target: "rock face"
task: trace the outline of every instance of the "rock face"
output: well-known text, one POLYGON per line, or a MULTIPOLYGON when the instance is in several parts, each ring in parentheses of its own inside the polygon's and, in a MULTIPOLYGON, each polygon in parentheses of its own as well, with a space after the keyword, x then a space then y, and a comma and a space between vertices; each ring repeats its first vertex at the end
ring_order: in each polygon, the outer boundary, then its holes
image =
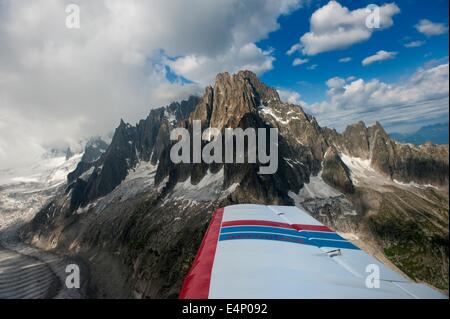
MULTIPOLYGON (((121 183, 128 174, 129 170, 134 168, 140 160, 156 164, 163 152, 170 145, 169 130, 182 121, 186 120, 198 102, 198 97, 192 97, 180 103, 174 103, 164 108, 152 110, 147 118, 140 121, 135 127, 122 121, 115 131, 111 143, 104 153, 96 160, 83 159, 75 171, 69 175, 69 185, 66 192, 72 192, 70 208, 74 211, 81 206, 85 206, 90 202, 109 193, 121 183), (88 169, 93 169, 89 177, 81 178, 88 169)), ((91 150, 88 144, 87 151, 91 150)))
MULTIPOLYGON (((290 203, 291 201, 287 194, 289 190, 298 191, 313 170, 320 166, 319 162, 314 160, 310 151, 299 155, 296 149, 298 145, 293 141, 285 140, 284 134, 279 134, 279 158, 288 159, 280 161, 276 174, 266 176, 258 174, 261 163, 249 164, 226 163, 200 164, 185 164, 173 165, 168 157, 170 145, 164 152, 165 156, 159 163, 156 177, 157 183, 167 178, 169 187, 190 178, 195 182, 201 181, 209 172, 216 172, 223 169, 224 173, 223 185, 226 189, 234 184, 240 184, 240 192, 233 195, 237 201, 251 200, 260 203, 290 203), (299 160, 294 158, 304 159, 302 164, 299 160)), ((203 128, 214 127, 220 129, 223 137, 225 128, 242 128, 242 130, 272 127, 263 116, 263 110, 271 105, 284 106, 275 90, 265 86, 252 72, 242 71, 234 75, 224 73, 217 76, 214 87, 207 87, 202 98, 189 118, 189 122, 184 124, 187 129, 192 132, 194 120, 201 121, 203 128)), ((302 117, 311 125, 306 115, 302 117)), ((245 147, 245 154, 249 149, 248 143, 245 147)), ((292 110, 299 111, 294 106, 292 110)))
POLYGON ((429 143, 421 145, 403 144, 396 142, 390 138, 379 122, 370 127, 368 129, 362 121, 358 123, 348 126, 344 132, 340 134, 333 130, 325 129, 324 133, 330 144, 334 144, 338 151, 354 157, 370 160, 372 166, 376 169, 390 178, 406 183, 415 182, 422 184, 443 185, 448 184, 448 145, 436 145, 429 143))
POLYGON ((344 164, 334 146, 330 146, 326 153, 324 157, 323 163, 322 178, 329 184, 344 193, 353 194, 354 190, 353 184, 350 177, 350 171, 348 167, 344 164))
MULTIPOLYGON (((241 71, 234 75, 224 73, 217 76, 214 86, 207 87, 202 98, 192 97, 183 102, 152 110, 147 118, 132 126, 121 121, 108 148, 97 158, 87 156, 69 176, 66 193, 57 196, 43 208, 23 234, 24 238, 38 246, 72 252, 89 261, 94 280, 93 285, 97 296, 114 297, 176 297, 183 277, 189 268, 213 210, 222 206, 235 203, 252 203, 300 205, 314 216, 338 231, 349 233, 360 239, 359 244, 369 245, 375 255, 389 260, 412 278, 426 281, 440 288, 448 289, 448 195, 448 145, 407 145, 392 141, 379 123, 369 127, 361 122, 350 126, 342 133, 319 126, 315 118, 305 113, 301 107, 282 102, 274 89, 268 87, 249 71, 241 71), (222 131, 226 128, 278 128, 278 171, 270 175, 257 174, 262 163, 223 163, 174 164, 170 159, 170 150, 173 144, 169 137, 171 128, 182 127, 192 132, 194 120, 201 120, 202 128, 215 127, 222 131), (107 270, 110 277, 101 276, 107 270), (405 263, 407 257, 412 263, 405 263)), ((245 150, 254 146, 246 143, 245 150)))
POLYGON ((279 102, 280 100, 277 91, 268 87, 258 80, 254 73, 247 71, 241 71, 233 76, 226 72, 217 75, 214 87, 208 87, 204 95, 202 102, 193 114, 192 119, 202 120, 206 125, 220 129, 227 127, 237 127, 245 115, 250 114, 256 114, 259 107, 267 105, 271 102, 279 102))
POLYGON ((82 157, 75 170, 69 173, 67 177, 68 183, 69 184, 73 183, 75 180, 92 167, 95 166, 95 162, 100 159, 100 158, 106 151, 108 147, 108 144, 100 138, 91 138, 87 143, 82 157))

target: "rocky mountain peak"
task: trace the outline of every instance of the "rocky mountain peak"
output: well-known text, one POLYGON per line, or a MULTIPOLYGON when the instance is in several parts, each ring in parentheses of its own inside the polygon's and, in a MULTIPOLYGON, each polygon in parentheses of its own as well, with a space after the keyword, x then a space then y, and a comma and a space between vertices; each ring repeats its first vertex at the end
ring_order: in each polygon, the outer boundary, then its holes
POLYGON ((389 136, 381 124, 377 121, 374 124, 368 128, 369 134, 370 136, 374 137, 377 135, 381 137, 386 140, 389 139, 389 136))
POLYGON ((192 122, 192 120, 199 120, 201 121, 203 126, 209 126, 210 122, 213 104, 214 96, 214 88, 210 86, 206 87, 205 91, 201 100, 193 112, 190 117, 190 122, 192 122))
POLYGON ((257 113, 258 108, 269 105, 271 103, 281 102, 278 94, 276 90, 267 86, 261 82, 253 72, 249 71, 239 71, 238 73, 231 75, 227 72, 217 74, 214 87, 207 87, 201 101, 192 115, 191 120, 200 120, 207 125, 221 129, 225 127, 236 127, 246 114, 257 113))
POLYGON ((247 70, 242 70, 235 74, 231 75, 227 72, 218 74, 216 77, 215 87, 216 92, 225 93, 226 88, 235 88, 239 89, 239 93, 250 93, 257 106, 266 105, 271 102, 280 102, 280 98, 277 91, 261 82, 258 78, 255 73, 247 70))
POLYGON ((107 143, 100 137, 95 137, 90 139, 87 143, 85 147, 84 153, 82 158, 81 161, 87 163, 92 163, 99 159, 107 149, 108 147, 108 143, 107 143))
POLYGON ((343 150, 350 155, 367 159, 370 157, 370 144, 369 131, 366 126, 364 122, 360 121, 359 122, 348 126, 342 134, 342 138, 343 150))

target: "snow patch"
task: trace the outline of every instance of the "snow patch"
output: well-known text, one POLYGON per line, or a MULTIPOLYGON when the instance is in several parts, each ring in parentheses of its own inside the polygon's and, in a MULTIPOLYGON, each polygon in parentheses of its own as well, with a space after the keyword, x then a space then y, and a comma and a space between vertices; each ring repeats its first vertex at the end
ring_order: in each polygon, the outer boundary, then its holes
POLYGON ((430 188, 439 189, 439 188, 431 184, 419 184, 415 182, 411 181, 412 182, 406 183, 402 182, 395 179, 393 179, 393 182, 401 186, 406 186, 413 187, 417 188, 422 189, 430 188))
POLYGON ((304 163, 300 161, 297 160, 284 157, 283 156, 283 160, 292 168, 294 168, 294 165, 300 165, 304 166, 304 163))
POLYGON ((137 164, 135 168, 130 170, 125 180, 111 192, 104 197, 96 201, 95 205, 95 212, 100 213, 109 205, 118 201, 123 202, 155 187, 155 177, 157 166, 153 165, 149 162, 142 161, 137 164))
POLYGON ((364 159, 350 156, 344 153, 341 153, 340 156, 345 165, 350 169, 350 176, 354 185, 367 187, 369 188, 383 190, 383 186, 392 186, 405 188, 410 190, 413 188, 424 189, 430 187, 438 189, 437 187, 428 184, 424 185, 413 182, 407 183, 401 182, 397 180, 393 180, 388 176, 376 171, 371 165, 371 159, 364 159))
POLYGON ((86 206, 84 207, 80 207, 73 213, 77 215, 83 214, 87 212, 91 209, 95 207, 97 205, 98 201, 98 200, 92 203, 90 203, 86 206))
POLYGON ((164 111, 164 115, 167 119, 170 124, 174 125, 177 121, 174 113, 171 112, 166 109, 164 111))
POLYGON ((376 171, 371 165, 371 159, 364 159, 347 155, 348 154, 340 153, 340 158, 349 169, 351 179, 354 185, 359 186, 364 186, 362 185, 371 186, 382 186, 390 183, 390 179, 376 171))
POLYGON ((176 184, 173 191, 174 195, 174 199, 186 199, 198 201, 210 201, 215 199, 221 195, 224 177, 223 167, 220 171, 214 174, 208 169, 207 173, 200 182, 194 185, 191 181, 191 176, 186 181, 182 182, 176 184))
POLYGON ((163 206, 168 203, 179 203, 178 207, 181 209, 185 209, 201 202, 212 202, 227 196, 236 190, 240 183, 234 183, 226 189, 223 189, 224 175, 224 169, 222 168, 219 172, 213 173, 209 170, 199 183, 195 184, 192 184, 190 176, 186 181, 177 183, 169 196, 164 199, 163 206))
POLYGON ((269 107, 266 107, 261 110, 260 109, 260 113, 264 114, 265 115, 269 115, 272 117, 278 122, 285 125, 289 123, 291 121, 289 120, 284 120, 279 116, 275 114, 273 109, 269 107))
POLYGON ((79 178, 85 181, 88 181, 89 178, 92 174, 95 169, 95 167, 91 167, 91 168, 83 173, 79 178))
POLYGON ((321 172, 316 176, 310 176, 310 180, 309 183, 305 183, 302 189, 296 194, 291 191, 287 194, 293 199, 297 207, 297 203, 301 203, 309 199, 321 199, 339 196, 343 194, 329 185, 321 178, 322 172, 321 172))

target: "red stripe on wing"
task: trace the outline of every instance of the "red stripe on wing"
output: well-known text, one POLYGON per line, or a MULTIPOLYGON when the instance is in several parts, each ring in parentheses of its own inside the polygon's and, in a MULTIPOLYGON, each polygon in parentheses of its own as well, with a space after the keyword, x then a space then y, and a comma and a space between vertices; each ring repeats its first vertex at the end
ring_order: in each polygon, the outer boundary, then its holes
POLYGON ((260 220, 237 220, 235 221, 230 221, 224 222, 222 223, 222 227, 236 226, 267 226, 285 228, 295 229, 292 225, 285 223, 268 221, 260 220))
POLYGON ((308 231, 316 231, 331 232, 333 231, 326 226, 320 225, 292 224, 285 223, 269 221, 259 220, 238 220, 232 221, 223 222, 221 227, 240 226, 267 226, 284 228, 293 229, 299 231, 303 230, 308 231))
POLYGON ((220 229, 224 211, 224 207, 216 210, 212 217, 211 221, 189 272, 184 281, 179 297, 181 299, 208 299, 211 279, 211 273, 214 261, 220 229))

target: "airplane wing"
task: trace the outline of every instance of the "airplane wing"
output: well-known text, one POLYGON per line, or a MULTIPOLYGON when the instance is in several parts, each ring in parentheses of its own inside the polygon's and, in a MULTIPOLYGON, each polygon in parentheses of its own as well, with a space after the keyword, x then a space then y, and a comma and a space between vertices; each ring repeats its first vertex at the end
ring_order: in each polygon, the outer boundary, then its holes
POLYGON ((230 206, 219 209, 215 212, 191 268, 184 281, 180 295, 181 299, 237 299, 241 298, 258 299, 351 298, 393 298, 397 299, 412 298, 449 298, 424 284, 415 283, 389 268, 382 263, 316 220, 304 211, 296 207, 253 205, 246 204, 230 206))

